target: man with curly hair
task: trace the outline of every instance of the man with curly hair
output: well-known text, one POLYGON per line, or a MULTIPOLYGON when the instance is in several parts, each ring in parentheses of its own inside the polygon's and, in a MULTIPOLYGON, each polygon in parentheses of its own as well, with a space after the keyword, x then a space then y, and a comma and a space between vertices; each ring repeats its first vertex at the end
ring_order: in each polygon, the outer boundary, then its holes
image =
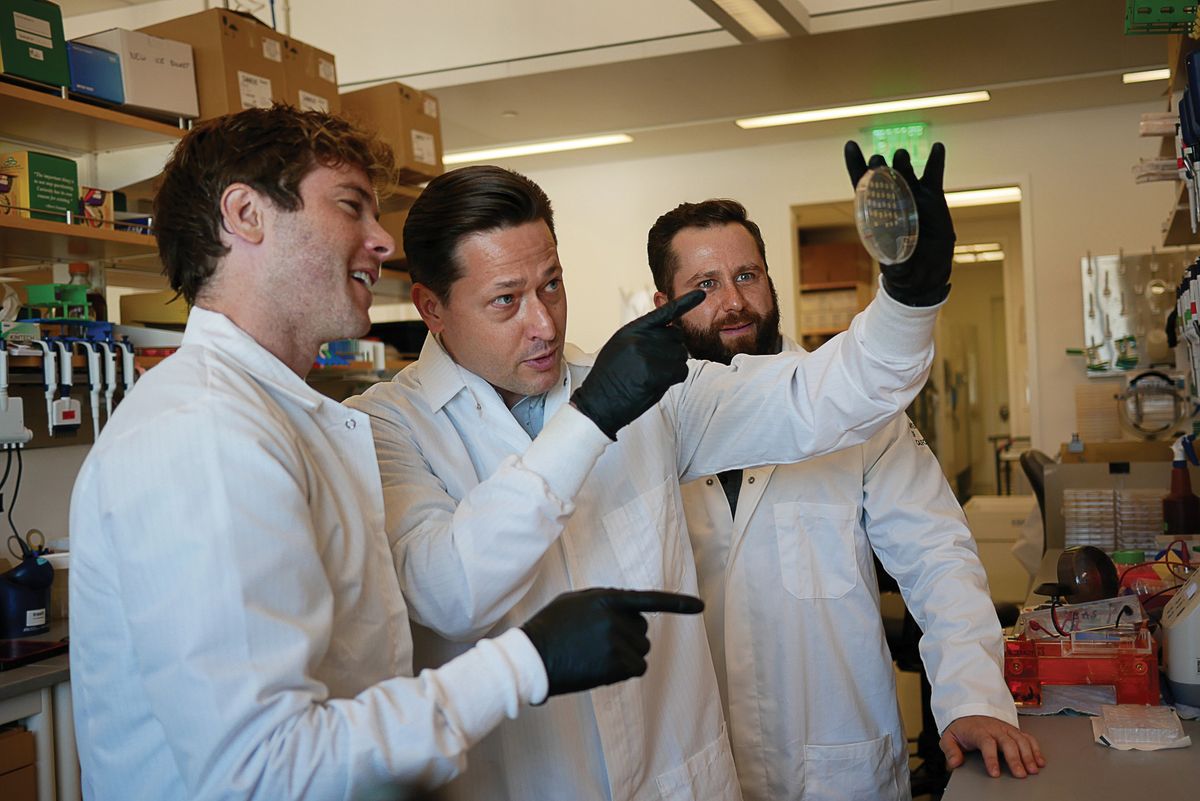
POLYGON ((370 420, 319 394, 303 381, 322 342, 366 333, 372 288, 395 243, 378 222, 376 191, 389 182, 392 154, 370 137, 335 117, 280 106, 246 111, 202 124, 182 139, 166 168, 155 204, 159 249, 171 286, 193 305, 181 349, 148 374, 122 404, 84 463, 72 496, 71 663, 76 729, 86 797, 94 799, 329 799, 406 796, 447 780, 463 768, 467 749, 523 705, 643 674, 648 646, 644 611, 699 612, 698 599, 665 594, 590 589, 557 597, 529 618, 441 667, 412 678, 409 618, 392 565, 370 420))

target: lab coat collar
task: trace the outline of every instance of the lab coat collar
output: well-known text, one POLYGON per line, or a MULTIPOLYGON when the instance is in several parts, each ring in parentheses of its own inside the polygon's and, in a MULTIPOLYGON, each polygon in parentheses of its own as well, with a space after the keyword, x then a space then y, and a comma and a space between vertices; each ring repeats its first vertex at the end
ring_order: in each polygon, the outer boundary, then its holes
MULTIPOLYGON (((478 402, 481 393, 484 397, 499 396, 494 387, 481 377, 462 367, 451 357, 434 334, 429 333, 414 368, 418 371, 419 386, 425 400, 433 411, 439 411, 456 396, 464 390, 474 394, 478 402)), ((569 386, 569 381, 560 380, 547 396, 546 413, 548 418, 558 406, 556 390, 569 386)), ((568 373, 565 363, 560 362, 560 371, 568 373)), ((560 373, 560 379, 565 377, 560 373)))
POLYGON ((256 381, 292 398, 297 403, 310 411, 318 409, 326 399, 277 358, 223 314, 195 306, 190 310, 182 344, 209 348, 219 352, 253 376, 256 381))

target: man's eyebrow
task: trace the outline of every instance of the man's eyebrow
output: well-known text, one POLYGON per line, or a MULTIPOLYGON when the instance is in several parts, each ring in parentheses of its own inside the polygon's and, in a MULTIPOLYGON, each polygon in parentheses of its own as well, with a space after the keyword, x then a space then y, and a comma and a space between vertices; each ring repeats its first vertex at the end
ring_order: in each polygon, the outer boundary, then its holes
POLYGON ((359 185, 352 183, 340 183, 336 187, 351 191, 357 194, 365 200, 372 203, 375 199, 373 194, 365 190, 359 185))
POLYGON ((711 277, 718 274, 720 272, 715 268, 709 268, 711 269, 697 271, 686 279, 685 283, 690 283, 698 279, 711 277))

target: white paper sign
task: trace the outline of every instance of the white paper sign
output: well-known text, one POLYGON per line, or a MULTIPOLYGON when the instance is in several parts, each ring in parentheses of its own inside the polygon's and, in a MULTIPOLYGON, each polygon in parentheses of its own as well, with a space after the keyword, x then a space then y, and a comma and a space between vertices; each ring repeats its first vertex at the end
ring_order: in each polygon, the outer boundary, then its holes
POLYGON ((319 111, 325 113, 329 113, 329 101, 325 98, 300 89, 298 99, 298 104, 301 111, 319 111))
POLYGON ((331 83, 336 83, 336 75, 334 63, 322 58, 318 58, 318 74, 321 79, 331 83))
POLYGON ((421 163, 432 165, 437 165, 435 141, 434 135, 413 129, 411 136, 414 160, 421 163))
POLYGON ((262 41, 262 53, 265 59, 277 62, 282 62, 282 47, 279 41, 264 37, 262 41))
POLYGON ((243 109, 250 108, 269 108, 272 103, 272 87, 270 79, 238 70, 240 99, 243 109))

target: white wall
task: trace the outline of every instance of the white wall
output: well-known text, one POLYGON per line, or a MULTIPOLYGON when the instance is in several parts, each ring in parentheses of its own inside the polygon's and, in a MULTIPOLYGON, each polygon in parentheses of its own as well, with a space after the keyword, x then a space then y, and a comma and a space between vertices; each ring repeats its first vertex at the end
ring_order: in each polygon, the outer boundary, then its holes
MULTIPOLYGON (((1053 452, 1073 429, 1073 386, 1086 380, 1081 362, 1063 352, 1083 339, 1078 263, 1083 254, 1142 250, 1161 245, 1160 225, 1174 199, 1174 188, 1167 184, 1135 186, 1129 169, 1140 157, 1157 153, 1158 141, 1136 136, 1140 112, 1162 110, 1162 103, 1083 110, 941 127, 931 131, 948 149, 947 187, 951 189, 1020 183, 1025 193, 1021 207, 1031 399, 1033 446, 1053 452)), ((645 233, 657 216, 682 201, 724 196, 741 199, 762 228, 787 330, 795 329, 795 288, 789 264, 792 259, 791 205, 849 199, 851 192, 841 159, 842 139, 824 139, 783 145, 530 171, 554 201, 571 308, 568 336, 583 348, 598 349, 619 322, 620 290, 638 290, 651 284, 645 256, 645 233)), ((520 171, 519 158, 507 163, 520 171)))

